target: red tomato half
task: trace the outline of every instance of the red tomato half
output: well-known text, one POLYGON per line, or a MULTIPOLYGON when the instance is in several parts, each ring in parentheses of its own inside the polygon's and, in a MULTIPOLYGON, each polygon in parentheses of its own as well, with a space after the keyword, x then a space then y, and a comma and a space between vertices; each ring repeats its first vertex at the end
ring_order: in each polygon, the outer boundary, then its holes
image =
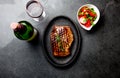
POLYGON ((91 15, 89 16, 96 17, 96 13, 90 12, 89 14, 91 15))
POLYGON ((88 19, 86 24, 85 25, 86 27, 90 27, 91 25, 91 21, 88 19))

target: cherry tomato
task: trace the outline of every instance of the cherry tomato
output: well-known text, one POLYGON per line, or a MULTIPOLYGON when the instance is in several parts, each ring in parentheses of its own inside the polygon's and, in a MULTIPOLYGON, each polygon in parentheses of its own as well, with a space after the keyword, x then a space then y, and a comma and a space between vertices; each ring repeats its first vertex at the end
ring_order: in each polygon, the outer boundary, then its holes
POLYGON ((85 6, 81 8, 81 12, 86 12, 88 9, 89 8, 85 6))
POLYGON ((78 15, 79 19, 84 15, 79 15, 79 17, 78 15))
POLYGON ((88 19, 86 24, 85 25, 86 27, 90 27, 91 26, 91 22, 90 19, 88 19))
POLYGON ((96 13, 90 12, 89 14, 91 15, 89 16, 96 17, 96 13))
POLYGON ((79 18, 83 17, 86 18, 88 17, 85 15, 80 15, 79 18))

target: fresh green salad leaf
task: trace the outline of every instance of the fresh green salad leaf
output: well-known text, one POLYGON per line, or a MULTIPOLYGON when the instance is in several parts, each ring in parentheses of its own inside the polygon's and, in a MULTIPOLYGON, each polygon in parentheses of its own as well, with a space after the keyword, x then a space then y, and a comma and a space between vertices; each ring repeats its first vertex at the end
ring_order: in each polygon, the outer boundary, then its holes
POLYGON ((92 26, 96 26, 95 25, 92 21, 92 26))
POLYGON ((91 17, 88 17, 92 22, 93 18, 94 17, 89 16, 91 17))
POLYGON ((94 8, 91 8, 91 11, 94 11, 94 8))

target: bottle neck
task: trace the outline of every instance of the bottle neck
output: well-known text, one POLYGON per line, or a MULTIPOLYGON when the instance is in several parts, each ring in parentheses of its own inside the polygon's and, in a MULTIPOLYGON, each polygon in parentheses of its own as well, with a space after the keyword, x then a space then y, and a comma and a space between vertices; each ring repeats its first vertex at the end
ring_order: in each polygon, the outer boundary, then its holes
POLYGON ((18 32, 22 34, 23 32, 24 34, 26 30, 26 26, 23 25, 19 23, 12 23, 11 28, 15 31, 13 32, 18 32))

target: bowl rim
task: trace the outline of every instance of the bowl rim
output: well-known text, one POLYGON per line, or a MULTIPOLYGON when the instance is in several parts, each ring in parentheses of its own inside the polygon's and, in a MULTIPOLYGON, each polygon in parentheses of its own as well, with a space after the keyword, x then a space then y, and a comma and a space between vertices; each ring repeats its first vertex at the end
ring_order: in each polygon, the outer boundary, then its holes
POLYGON ((91 25, 90 27, 86 27, 79 22, 78 14, 81 8, 85 6, 91 7, 94 8, 96 13, 97 13, 97 17, 95 21, 93 22, 95 26, 96 24, 99 20, 100 16, 100 12, 97 6, 96 6, 92 4, 85 4, 81 6, 80 6, 77 12, 77 20, 81 27, 85 29, 85 30, 89 30, 88 31, 92 29, 93 26, 91 25))

